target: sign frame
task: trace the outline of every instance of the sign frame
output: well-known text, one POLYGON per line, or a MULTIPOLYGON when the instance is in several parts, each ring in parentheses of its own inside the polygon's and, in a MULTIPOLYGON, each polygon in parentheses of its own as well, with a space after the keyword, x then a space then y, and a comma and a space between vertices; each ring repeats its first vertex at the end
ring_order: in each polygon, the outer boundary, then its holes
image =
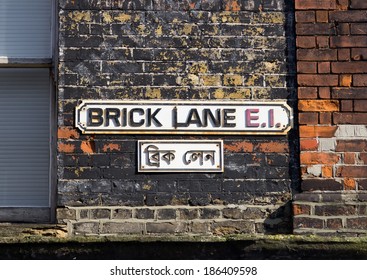
MULTIPOLYGON (((258 101, 238 100, 234 101, 228 100, 198 100, 192 101, 180 100, 90 100, 80 100, 75 111, 75 125, 84 134, 166 134, 183 135, 187 134, 192 135, 286 135, 293 126, 293 110, 284 100, 270 101, 258 101), (190 128, 184 127, 185 125, 177 119, 177 110, 195 110, 195 108, 200 108, 204 111, 203 107, 210 108, 214 110, 222 110, 220 120, 222 126, 227 124, 227 128, 210 128, 204 127, 190 128), (128 107, 130 111, 125 111, 125 116, 125 127, 121 128, 101 127, 92 127, 87 125, 88 121, 93 125, 93 120, 89 121, 87 115, 88 110, 100 110, 104 113, 110 107, 114 107, 116 112, 118 107, 123 108, 123 106, 128 107), (154 124, 161 123, 154 117, 159 113, 158 109, 148 109, 159 106, 168 112, 172 112, 169 121, 174 122, 168 127, 132 127, 126 124, 135 118, 140 122, 144 122, 144 114, 149 110, 149 115, 151 119, 146 121, 154 124), (236 109, 245 110, 250 110, 246 114, 247 118, 246 122, 255 127, 249 128, 233 128, 229 126, 233 124, 234 117, 233 113, 236 109), (278 117, 281 113, 283 123, 274 120, 275 109, 278 117), (270 119, 256 124, 256 121, 260 117, 270 119), (269 116, 260 115, 259 110, 267 111, 269 116), (131 105, 138 108, 131 109, 131 105), (269 129, 264 127, 272 125, 269 129), (135 112, 131 113, 134 110, 142 110, 135 112), (270 116, 270 111, 274 114, 270 116), (271 120, 275 123, 270 124, 271 120), (176 109, 176 115, 173 114, 176 109), (228 113, 231 109, 232 113, 228 113), (130 113, 130 120, 128 115, 130 113)), ((200 118, 198 112, 195 118, 200 118)), ((104 119, 101 114, 100 118, 104 119)), ((245 114, 243 111, 241 116, 245 114)), ((213 119, 213 113, 211 117, 213 119)))
POLYGON ((173 173, 171 172, 180 173, 196 172, 199 173, 224 173, 224 148, 223 140, 192 140, 174 139, 172 140, 137 140, 137 163, 138 173, 155 173, 162 172, 173 173), (195 168, 186 167, 180 168, 179 163, 174 166, 170 167, 170 161, 178 160, 184 165, 188 166, 194 164, 195 168), (212 162, 213 168, 204 167, 202 168, 196 165, 204 165, 208 162, 212 162), (159 150, 159 146, 160 144, 166 147, 171 144, 170 148, 163 150, 159 150), (179 146, 184 146, 180 148, 190 147, 190 150, 178 151, 179 146), (159 162, 166 162, 165 167, 160 167, 159 162), (148 167, 147 161, 151 161, 155 161, 148 167), (148 150, 152 147, 155 147, 151 150, 148 150), (147 156, 143 155, 147 152, 147 156), (206 148, 200 148, 204 146, 206 148))

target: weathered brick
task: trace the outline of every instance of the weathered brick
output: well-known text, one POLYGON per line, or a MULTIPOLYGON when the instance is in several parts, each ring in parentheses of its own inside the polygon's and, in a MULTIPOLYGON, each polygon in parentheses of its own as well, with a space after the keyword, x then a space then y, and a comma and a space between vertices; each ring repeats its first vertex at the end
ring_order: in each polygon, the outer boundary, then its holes
POLYGON ((318 113, 299 113, 299 123, 302 124, 318 124, 318 113))
POLYGON ((335 112, 333 116, 334 124, 367 124, 367 113, 339 113, 335 112))
POLYGON ((324 0, 326 1, 320 0, 295 0, 295 8, 298 10, 315 10, 319 9, 326 10, 333 10, 337 8, 337 5, 336 0, 324 0))
POLYGON ((306 179, 301 183, 301 187, 303 191, 313 191, 317 190, 328 191, 338 191, 343 189, 343 188, 342 184, 332 179, 306 179))
MULTIPOLYGON (((297 75, 298 79, 298 84, 301 86, 338 86, 338 83, 339 79, 338 75, 334 75, 322 74, 318 75, 306 74, 299 74, 297 75)), ((346 70, 341 70, 338 68, 341 72, 346 70)), ((338 62, 341 63, 343 62, 338 62)))
POLYGON ((79 137, 79 133, 76 129, 69 127, 59 127, 58 132, 58 139, 78 139, 79 137))
POLYGON ((321 219, 306 217, 295 216, 297 217, 294 217, 293 225, 294 223, 294 228, 298 229, 301 228, 311 228, 322 229, 324 226, 324 221, 321 219))
POLYGON ((326 124, 332 124, 332 114, 329 112, 320 112, 319 115, 319 124, 325 125, 326 124))
POLYGON ((320 49, 325 49, 329 48, 329 38, 331 37, 327 36, 320 36, 320 35, 316 37, 316 47, 320 49))
POLYGON ((299 61, 297 64, 297 69, 298 73, 311 74, 317 73, 317 63, 315 62, 307 62, 299 61))
POLYGON ((144 234, 145 232, 145 225, 144 223, 130 222, 122 222, 124 223, 116 222, 105 222, 107 223, 103 223, 102 232, 104 234, 144 234))
POLYGON ((303 138, 320 137, 325 138, 329 138, 333 137, 337 129, 336 125, 335 127, 329 126, 300 126, 300 136, 303 138))
POLYGON ((76 220, 76 211, 75 209, 65 208, 57 208, 57 219, 61 222, 63 220, 76 220))
MULTIPOLYGON (((356 74, 358 75, 353 75, 353 86, 362 87, 367 87, 367 74, 356 74)), ((358 104, 361 102, 356 103, 358 104)))
POLYGON ((339 103, 338 101, 328 100, 300 100, 298 103, 298 109, 301 111, 312 111, 316 112, 327 111, 339 111, 339 103))
POLYGON ((215 221, 212 225, 212 229, 213 233, 218 235, 239 234, 244 233, 249 234, 254 233, 255 227, 254 223, 249 221, 242 221, 232 220, 234 221, 229 220, 227 221, 215 221))
POLYGON ((296 22, 306 22, 310 23, 315 22, 315 11, 296 11, 295 16, 296 22))
POLYGON ((135 209, 135 217, 138 219, 153 219, 154 217, 154 210, 146 208, 143 208, 139 209, 135 209))
POLYGON ((315 139, 301 139, 300 142, 300 147, 301 151, 317 151, 318 147, 318 141, 315 139))
POLYGON ((338 167, 336 172, 336 176, 341 177, 363 178, 366 178, 367 176, 367 166, 341 166, 343 167, 338 167))
POLYGON ((329 14, 330 21, 343 22, 364 22, 367 16, 367 11, 361 10, 357 11, 331 11, 329 14))
MULTIPOLYGON (((367 62, 365 61, 354 61, 350 62, 332 62, 331 65, 331 69, 332 73, 360 73, 361 71, 361 69, 365 69, 367 66, 367 62)), ((336 85, 333 86, 337 86, 337 83, 336 85)))
POLYGON ((75 235, 82 234, 98 234, 99 232, 99 222, 79 222, 77 223, 73 223, 73 234, 77 234, 75 235))
POLYGON ((200 218, 205 219, 213 219, 218 218, 220 217, 220 213, 219 209, 203 208, 200 212, 200 218))
POLYGON ((318 73, 330 73, 331 67, 330 62, 319 62, 317 65, 318 73))
POLYGON ((301 99, 312 99, 317 98, 317 87, 299 87, 298 90, 298 98, 301 99))
POLYGON ((367 217, 359 217, 355 218, 348 218, 346 222, 346 224, 347 228, 356 229, 361 229, 365 230, 367 227, 367 217))
POLYGON ((324 99, 330 99, 331 96, 331 92, 329 87, 319 87, 318 90, 318 94, 319 98, 324 99))
POLYGON ((337 152, 366 152, 367 150, 367 140, 337 140, 337 144, 336 149, 337 152))
POLYGON ((326 227, 327 229, 331 229, 338 230, 343 228, 343 223, 342 219, 334 218, 332 219, 327 219, 326 222, 326 227))
POLYGON ((301 161, 301 164, 310 164, 308 165, 317 164, 335 164, 339 161, 340 157, 340 156, 334 153, 323 153, 307 152, 303 152, 300 157, 301 161))
POLYGON ((294 202, 293 207, 293 213, 295 216, 300 215, 310 215, 311 211, 311 207, 310 205, 302 204, 297 204, 297 202, 294 202))
POLYGON ((197 221, 193 221, 190 226, 192 234, 193 233, 197 233, 206 234, 208 232, 210 232, 210 227, 211 223, 209 222, 197 221))
POLYGON ((167 220, 176 219, 176 209, 157 209, 157 218, 160 220, 167 220))
POLYGON ((356 213, 356 207, 352 205, 316 205, 315 208, 315 215, 320 216, 348 216, 355 215, 356 213))
POLYGON ((330 47, 333 48, 354 48, 367 47, 367 36, 333 36, 335 37, 330 37, 330 47))
POLYGON ((90 215, 91 219, 110 219, 111 213, 110 209, 91 209, 90 211, 90 215))
POLYGON ((316 38, 313 36, 297 36, 296 39, 296 46, 300 48, 315 48, 316 46, 316 38))
POLYGON ((113 210, 112 215, 112 219, 131 219, 132 217, 132 209, 115 209, 117 210, 113 210))
POLYGON ((352 83, 352 75, 347 74, 349 75, 343 74, 345 75, 340 75, 340 78, 339 85, 343 87, 351 87, 352 83))
POLYGON ((146 230, 148 234, 151 233, 157 233, 161 234, 168 233, 180 233, 187 232, 188 230, 188 226, 186 223, 176 222, 160 222, 152 223, 154 222, 149 222, 147 223, 146 224, 146 230))
POLYGON ((329 23, 297 23, 296 26, 296 34, 299 35, 335 35, 336 31, 333 24, 329 23))
POLYGON ((320 22, 327 23, 328 21, 328 11, 316 11, 316 22, 320 22))
POLYGON ((337 50, 329 49, 298 49, 297 52, 297 59, 303 61, 332 61, 337 60, 337 50))
POLYGON ((367 9, 367 2, 363 0, 351 0, 350 3, 350 8, 353 9, 367 9))
POLYGON ((351 191, 349 190, 355 191, 356 189, 356 180, 352 178, 344 178, 343 183, 344 186, 344 190, 351 191))
POLYGON ((180 220, 190 220, 197 219, 199 217, 199 213, 197 209, 178 209, 178 216, 180 220))

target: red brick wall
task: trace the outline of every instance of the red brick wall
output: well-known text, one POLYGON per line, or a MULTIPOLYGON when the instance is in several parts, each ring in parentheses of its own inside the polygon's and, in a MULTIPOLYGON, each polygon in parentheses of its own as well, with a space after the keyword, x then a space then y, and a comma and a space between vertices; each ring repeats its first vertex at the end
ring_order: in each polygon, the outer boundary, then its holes
POLYGON ((301 187, 302 193, 295 195, 293 204, 294 216, 294 232, 299 234, 310 233, 329 235, 359 235, 367 232, 367 64, 367 0, 295 0, 297 60, 298 98, 301 152, 300 157, 302 182, 301 187))

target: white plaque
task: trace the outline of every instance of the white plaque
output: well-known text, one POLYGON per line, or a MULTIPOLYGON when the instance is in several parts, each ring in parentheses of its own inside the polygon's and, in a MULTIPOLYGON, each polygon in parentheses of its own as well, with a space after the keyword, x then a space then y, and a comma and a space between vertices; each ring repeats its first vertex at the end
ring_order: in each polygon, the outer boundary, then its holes
POLYGON ((155 101, 92 100, 84 100, 76 107, 75 124, 83 133, 118 134, 205 134, 242 135, 246 134, 267 135, 286 135, 292 126, 293 114, 291 108, 283 101, 267 101, 261 102, 251 101, 155 101))
POLYGON ((138 172, 223 172, 223 140, 142 140, 138 140, 138 172))

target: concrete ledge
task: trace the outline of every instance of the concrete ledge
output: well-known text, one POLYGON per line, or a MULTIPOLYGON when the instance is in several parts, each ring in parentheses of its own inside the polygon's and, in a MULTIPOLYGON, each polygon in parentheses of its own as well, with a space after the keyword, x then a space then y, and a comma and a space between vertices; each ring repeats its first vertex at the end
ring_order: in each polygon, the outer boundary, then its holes
POLYGON ((154 235, 144 236, 138 235, 114 236, 89 236, 67 237, 65 227, 57 225, 0 224, 0 259, 137 259, 266 259, 367 259, 367 238, 344 238, 315 236, 279 235, 232 235, 224 236, 202 235, 154 235))

